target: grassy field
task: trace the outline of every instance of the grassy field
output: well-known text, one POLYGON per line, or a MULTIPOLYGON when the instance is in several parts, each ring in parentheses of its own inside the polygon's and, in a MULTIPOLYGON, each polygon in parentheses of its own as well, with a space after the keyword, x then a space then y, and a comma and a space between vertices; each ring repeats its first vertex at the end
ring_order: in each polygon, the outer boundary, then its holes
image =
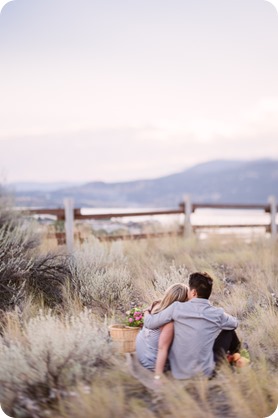
POLYGON ((0 357, 0 401, 6 413, 14 417, 100 418, 111 417, 156 417, 199 418, 206 417, 262 418, 274 413, 278 400, 278 246, 265 238, 248 243, 233 237, 212 237, 205 240, 173 238, 107 243, 100 243, 93 236, 76 248, 73 255, 69 256, 60 250, 48 251, 48 243, 40 241, 35 225, 31 225, 2 208, 0 212, 0 306, 1 318, 0 357), (124 356, 118 353, 108 335, 108 324, 124 321, 124 311, 133 306, 146 305, 161 295, 170 284, 177 282, 187 283, 188 274, 194 271, 207 271, 214 277, 213 304, 224 307, 227 312, 238 317, 240 321, 238 332, 240 339, 248 343, 252 361, 250 367, 233 371, 224 363, 216 379, 209 381, 203 378, 182 382, 171 380, 163 385, 159 397, 130 375, 124 356))

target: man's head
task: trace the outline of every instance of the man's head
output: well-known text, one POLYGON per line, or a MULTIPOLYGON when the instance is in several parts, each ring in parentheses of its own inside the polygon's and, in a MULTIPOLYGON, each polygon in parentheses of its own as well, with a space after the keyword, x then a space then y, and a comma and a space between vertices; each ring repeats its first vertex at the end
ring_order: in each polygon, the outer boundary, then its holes
POLYGON ((204 273, 197 272, 189 275, 189 285, 188 298, 189 300, 195 297, 200 298, 209 299, 212 290, 213 280, 208 273, 204 272, 204 273))

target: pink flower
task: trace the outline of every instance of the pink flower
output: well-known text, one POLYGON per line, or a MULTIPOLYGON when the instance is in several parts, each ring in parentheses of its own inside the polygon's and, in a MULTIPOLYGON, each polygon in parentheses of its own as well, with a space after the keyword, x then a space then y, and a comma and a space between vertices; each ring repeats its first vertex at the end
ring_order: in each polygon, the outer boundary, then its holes
POLYGON ((129 311, 126 312, 127 316, 125 320, 125 324, 130 326, 135 327, 133 326, 142 327, 143 325, 143 320, 144 322, 143 316, 144 316, 141 308, 135 308, 137 307, 133 308, 129 311))

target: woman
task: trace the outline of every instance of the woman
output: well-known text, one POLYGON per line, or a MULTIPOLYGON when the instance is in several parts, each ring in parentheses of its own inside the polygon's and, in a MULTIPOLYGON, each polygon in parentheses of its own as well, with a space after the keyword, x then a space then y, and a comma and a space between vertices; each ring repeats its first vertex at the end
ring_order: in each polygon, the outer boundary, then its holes
MULTIPOLYGON (((171 322, 158 329, 151 330, 144 327, 142 329, 139 333, 136 340, 136 350, 137 358, 144 367, 155 371, 155 377, 159 378, 163 371, 170 369, 167 361, 168 351, 174 336, 174 323, 171 322)), ((186 286, 180 282, 169 287, 166 291, 164 296, 161 300, 153 302, 150 311, 152 314, 160 312, 168 307, 175 301, 184 302, 188 301, 188 290, 186 286)))

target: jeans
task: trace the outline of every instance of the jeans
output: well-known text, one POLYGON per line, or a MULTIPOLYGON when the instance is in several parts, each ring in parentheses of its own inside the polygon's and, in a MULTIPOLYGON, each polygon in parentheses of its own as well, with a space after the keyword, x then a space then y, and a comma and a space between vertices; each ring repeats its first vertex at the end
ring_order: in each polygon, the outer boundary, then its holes
POLYGON ((235 330, 222 330, 216 339, 214 343, 213 349, 214 355, 214 360, 217 364, 218 363, 224 358, 225 358, 228 351, 232 354, 239 351, 241 345, 236 333, 235 330))

